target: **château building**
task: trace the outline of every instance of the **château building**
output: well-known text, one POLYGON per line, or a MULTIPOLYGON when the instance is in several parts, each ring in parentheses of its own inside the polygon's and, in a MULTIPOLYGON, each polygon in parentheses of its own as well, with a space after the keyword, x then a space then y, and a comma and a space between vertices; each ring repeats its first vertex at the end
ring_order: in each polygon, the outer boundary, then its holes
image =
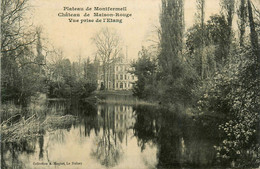
POLYGON ((101 65, 99 66, 98 75, 98 90, 106 89, 109 90, 130 90, 133 88, 133 84, 137 79, 137 77, 133 74, 131 72, 133 69, 130 62, 127 58, 127 57, 122 54, 120 56, 111 63, 110 64, 105 72, 105 83, 104 80, 104 75, 103 66, 101 65))

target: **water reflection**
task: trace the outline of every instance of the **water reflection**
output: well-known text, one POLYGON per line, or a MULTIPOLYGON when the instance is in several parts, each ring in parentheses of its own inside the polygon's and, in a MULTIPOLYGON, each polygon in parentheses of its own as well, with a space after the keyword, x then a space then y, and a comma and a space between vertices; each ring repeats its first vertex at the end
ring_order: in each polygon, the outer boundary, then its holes
POLYGON ((159 109, 161 110, 152 109, 148 107, 138 107, 136 111, 137 115, 136 122, 134 126, 135 135, 138 139, 138 143, 142 151, 149 141, 157 145, 158 150, 157 151, 158 168, 188 168, 192 167, 205 168, 213 167, 215 165, 216 153, 213 147, 214 144, 217 144, 219 138, 217 133, 217 129, 215 123, 207 123, 203 121, 196 121, 191 118, 184 116, 179 110, 175 110, 178 112, 170 112, 166 110, 159 109))
POLYGON ((95 140, 96 144, 92 150, 92 156, 94 156, 101 164, 106 166, 107 167, 112 167, 118 164, 123 152, 120 142, 123 143, 122 142, 123 140, 123 136, 127 131, 126 125, 124 120, 122 117, 120 122, 122 122, 120 126, 123 126, 122 131, 117 131, 118 125, 118 118, 119 114, 122 114, 122 116, 126 116, 128 112, 119 112, 118 109, 119 106, 110 106, 98 105, 98 109, 97 114, 103 119, 102 132, 102 136, 96 135, 95 140), (119 143, 117 140, 118 137, 120 141, 119 143))
POLYGON ((215 166, 215 152, 213 145, 217 145, 218 139, 217 130, 212 122, 200 121, 196 121, 182 114, 180 110, 173 112, 150 106, 136 106, 117 104, 100 104, 96 105, 85 102, 50 102, 48 109, 55 113, 61 111, 65 114, 71 114, 76 115, 80 118, 76 123, 64 126, 51 132, 43 130, 39 131, 39 137, 23 143, 15 144, 2 144, 1 148, 2 158, 1 157, 2 168, 104 168, 191 168, 195 167, 200 168, 210 168, 215 166), (42 162, 48 165, 36 165, 34 164, 42 162))

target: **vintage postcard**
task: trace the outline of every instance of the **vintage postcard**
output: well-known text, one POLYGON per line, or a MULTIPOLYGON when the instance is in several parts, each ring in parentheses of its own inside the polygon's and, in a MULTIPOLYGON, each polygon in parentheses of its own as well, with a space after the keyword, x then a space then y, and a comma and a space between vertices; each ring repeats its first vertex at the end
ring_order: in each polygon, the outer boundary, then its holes
POLYGON ((187 169, 196 168, 200 169, 223 168, 260 168, 260 87, 260 0, 83 0, 1 0, 1 169, 8 169, 155 169, 187 169))

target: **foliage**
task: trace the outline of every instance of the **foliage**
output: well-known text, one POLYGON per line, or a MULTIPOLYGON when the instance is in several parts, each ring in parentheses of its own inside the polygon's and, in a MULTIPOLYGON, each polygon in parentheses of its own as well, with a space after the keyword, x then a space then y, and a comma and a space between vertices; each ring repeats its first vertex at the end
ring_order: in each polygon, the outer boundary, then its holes
POLYGON ((62 52, 60 51, 55 54, 56 58, 51 62, 47 64, 50 68, 51 75, 50 75, 48 83, 48 94, 50 98, 69 98, 74 97, 85 98, 89 96, 95 89, 96 91, 97 83, 97 73, 96 68, 97 66, 95 62, 93 63, 90 62, 89 59, 81 61, 81 58, 76 62, 71 63, 69 59, 65 59, 62 52))
MULTIPOLYGON (((259 124, 260 118, 259 111, 260 107, 259 88, 259 48, 257 32, 260 28, 255 26, 254 20, 250 0, 248 4, 250 35, 245 33, 246 19, 245 11, 241 11, 240 31, 241 35, 239 41, 236 41, 232 28, 232 22, 235 9, 234 1, 221 1, 223 9, 221 15, 213 15, 204 25, 202 17, 201 23, 197 23, 187 31, 186 50, 182 48, 183 38, 182 14, 182 1, 172 1, 162 0, 160 51, 155 61, 149 59, 149 51, 142 50, 143 56, 133 65, 136 69, 134 73, 138 76, 138 81, 135 83, 134 94, 140 98, 147 99, 153 98, 167 104, 182 103, 188 102, 193 103, 197 102, 194 106, 198 107, 199 114, 206 115, 212 115, 222 117, 224 122, 219 124, 219 129, 223 143, 215 146, 218 159, 221 164, 236 167, 255 167, 259 166, 260 162, 258 158, 260 154, 259 135, 259 124), (251 44, 243 39, 250 38, 251 44), (178 13, 178 17, 174 16, 178 13), (201 78, 201 82, 197 81, 201 78)), ((241 0, 240 10, 245 10, 245 2, 241 0)), ((203 7, 201 6, 201 15, 203 15, 203 7)))
POLYGON ((204 36, 204 42, 207 43, 206 46, 209 42, 209 37, 208 32, 205 32, 206 31, 208 30, 203 29, 205 30, 203 30, 200 25, 199 24, 195 24, 195 25, 192 26, 194 27, 189 28, 187 32, 187 33, 186 37, 187 35, 186 45, 187 49, 191 55, 192 54, 196 51, 194 50, 199 49, 197 48, 201 47, 202 41, 202 36, 201 38, 202 31, 204 31, 205 38, 204 36))
POLYGON ((56 81, 53 81, 49 82, 49 97, 52 98, 69 98, 74 97, 85 98, 89 96, 95 90, 97 86, 96 83, 91 83, 84 79, 81 79, 77 81, 72 81, 73 77, 69 76, 70 77, 66 77, 70 80, 60 82, 56 81))
POLYGON ((73 84, 72 89, 72 95, 74 96, 78 96, 80 98, 85 98, 89 96, 90 96, 91 93, 95 90, 96 90, 97 86, 95 83, 90 83, 87 81, 83 79, 83 80, 80 81, 73 84))
POLYGON ((1 84, 2 102, 6 103, 10 101, 19 104, 26 105, 30 99, 30 97, 34 96, 37 92, 46 92, 46 80, 44 66, 44 59, 42 42, 41 34, 41 30, 31 25, 26 18, 27 12, 30 8, 28 6, 28 0, 13 0, 15 1, 2 0, 1 3, 1 72, 1 84))
POLYGON ((155 97, 156 95, 156 88, 154 87, 156 80, 155 82, 156 74, 156 68, 157 68, 155 60, 151 59, 150 55, 148 52, 148 50, 143 47, 142 49, 143 50, 139 52, 140 56, 140 57, 136 62, 132 64, 132 66, 134 69, 133 73, 137 76, 138 80, 134 85, 133 89, 133 93, 135 97, 136 96, 143 99, 152 99, 154 95, 155 97))
MULTIPOLYGON (((208 21, 204 23, 205 0, 197 0, 197 7, 199 11, 198 17, 200 21, 187 31, 186 48, 184 48, 184 0, 162 0, 159 35, 159 45, 155 58, 152 49, 144 48, 139 52, 140 58, 132 64, 134 74, 138 77, 133 88, 134 95, 142 99, 162 102, 176 108, 181 104, 185 105, 189 104, 198 107, 199 115, 212 114, 223 117, 223 122, 218 126, 221 133, 222 143, 215 146, 219 162, 224 165, 240 168, 258 167, 260 163, 259 124, 260 120, 259 71, 260 60, 258 36, 260 29, 259 11, 254 7, 250 0, 241 0, 238 12, 239 34, 239 43, 235 38, 232 27, 235 10, 235 0, 221 0, 222 9, 220 14, 212 15, 208 21), (250 38, 250 44, 244 40, 250 38), (194 99, 198 104, 193 104, 194 99), (246 31, 247 26, 250 30, 246 31)), ((53 63, 47 63, 44 55, 41 34, 41 30, 22 25, 27 7, 27 0, 16 0, 12 1, 2 0, 1 11, 1 81, 2 102, 12 101, 17 104, 25 105, 40 93, 47 93, 52 98, 70 98, 75 97, 86 98, 97 88, 97 68, 99 64, 98 59, 92 64, 89 59, 81 63, 81 58, 76 62, 72 62, 68 59, 63 58, 62 52, 54 53, 53 63)), ((39 122, 35 114, 25 121, 19 106, 5 106, 1 113, 3 119, 12 119, 1 124, 4 130, 4 136, 10 135, 11 141, 20 140, 24 135, 37 133, 39 122), (12 127, 7 125, 15 123, 12 127), (27 132, 32 129, 32 133, 27 132)), ((104 28, 95 35, 93 42, 97 48, 97 55, 101 62, 103 77, 103 89, 107 89, 106 75, 110 66, 121 52, 120 38, 115 31, 104 28)), ((97 151, 93 154, 107 166, 114 166, 117 162, 110 159, 121 156, 117 146, 102 144, 110 139, 110 129, 105 137, 97 139, 98 144, 97 151), (106 152, 110 156, 105 156, 106 152), (108 148, 111 152, 106 151, 108 148)), ((153 127, 158 127, 153 123, 157 117, 150 116, 147 120, 140 116, 136 119, 140 126, 147 125, 142 132, 148 133, 140 144, 144 144, 152 139, 151 136, 157 137, 153 127)), ((176 135, 180 135, 179 131, 175 133, 176 126, 164 133, 158 133, 165 138, 174 139, 176 135)), ((174 150, 162 146, 159 153, 175 155, 174 150)), ((171 113, 166 123, 172 123, 171 119, 178 119, 171 113)), ((159 142, 165 143, 164 139, 159 138, 159 142)), ((162 128, 167 126, 158 122, 162 128)), ((46 119, 51 123, 51 119, 46 119)), ((141 134, 136 131, 136 135, 141 134)))
POLYGON ((192 62, 194 67, 195 67, 198 74, 201 74, 202 70, 202 62, 205 64, 204 68, 207 72, 206 71, 207 76, 205 77, 211 76, 212 72, 213 74, 217 68, 220 69, 228 59, 230 46, 227 46, 228 43, 230 43, 229 36, 228 32, 229 28, 228 24, 223 15, 214 15, 206 22, 204 30, 199 24, 195 24, 192 28, 188 29, 187 35, 186 46, 189 53, 192 58, 192 62), (205 55, 205 58, 202 60, 201 55, 205 55), (208 72, 209 68, 213 71, 208 72), (203 38, 202 36, 203 33, 203 38))
POLYGON ((259 88, 259 84, 260 82, 256 75, 257 69, 255 62, 252 62, 253 53, 248 49, 241 49, 236 56, 234 62, 227 65, 220 71, 215 74, 214 78, 207 81, 208 86, 206 88, 203 96, 199 103, 201 111, 207 112, 209 111, 216 114, 224 114, 226 118, 224 123, 219 125, 219 130, 223 132, 223 142, 215 148, 218 152, 218 156, 222 164, 231 165, 227 162, 233 161, 233 165, 237 167, 250 167, 259 165, 260 163, 259 159, 257 158, 260 154, 260 146, 258 140, 259 123, 260 119, 259 110, 260 105, 259 88), (237 58, 242 58, 242 61, 237 58))
POLYGON ((223 15, 213 15, 215 16, 211 16, 210 19, 207 24, 207 27, 209 34, 211 42, 212 42, 217 46, 215 51, 215 55, 217 63, 219 63, 223 65, 223 63, 225 63, 228 58, 229 50, 230 40, 229 26, 223 15), (228 43, 229 45, 227 45, 228 43))

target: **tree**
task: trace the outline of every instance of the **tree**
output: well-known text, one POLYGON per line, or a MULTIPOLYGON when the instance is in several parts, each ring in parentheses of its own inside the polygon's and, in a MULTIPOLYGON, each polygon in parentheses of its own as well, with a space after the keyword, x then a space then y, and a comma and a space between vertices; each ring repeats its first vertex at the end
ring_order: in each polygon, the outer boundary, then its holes
POLYGON ((226 18, 231 32, 233 20, 235 5, 235 0, 221 0, 222 12, 222 13, 226 18))
POLYGON ((133 73, 136 75, 138 80, 137 81, 134 85, 133 90, 133 95, 143 99, 152 99, 154 96, 154 99, 157 95, 156 82, 156 70, 157 68, 156 63, 154 59, 151 59, 151 55, 149 54, 148 50, 143 47, 142 46, 142 50, 139 53, 140 57, 136 62, 132 64, 132 66, 134 69, 133 73))
POLYGON ((222 15, 226 18, 228 24, 227 35, 228 35, 227 40, 225 45, 227 46, 226 55, 228 56, 230 55, 230 51, 232 42, 232 30, 233 20, 235 5, 235 0, 221 0, 222 11, 222 15))
POLYGON ((209 34, 209 37, 213 44, 216 46, 215 55, 217 66, 219 69, 225 64, 227 59, 228 59, 229 49, 230 49, 228 44, 230 43, 229 34, 229 26, 223 15, 212 15, 214 16, 210 16, 210 20, 207 21, 207 30, 209 34))
MULTIPOLYGON (((25 19, 25 17, 24 17, 27 7, 26 5, 28 0, 16 0, 12 1, 6 0, 1 0, 1 35, 2 33, 1 40, 1 53, 4 54, 14 51, 18 50, 18 49, 33 43, 36 39, 35 38, 35 32, 32 32, 28 31, 30 27, 24 27, 26 26, 22 24, 25 19)), ((17 54, 12 57, 17 57, 17 54)))
POLYGON ((39 59, 42 57, 41 48, 42 48, 41 41, 40 33, 32 26, 27 23, 25 24, 26 19, 25 14, 28 10, 27 3, 28 0, 13 0, 15 1, 2 0, 1 3, 1 58, 1 71, 2 87, 1 87, 3 102, 8 101, 13 101, 19 104, 25 104, 30 97, 42 89, 42 82, 43 78, 36 78, 40 75, 39 69, 40 71, 43 64, 39 59), (34 52, 36 49, 36 53, 34 52))
MULTIPOLYGON (((258 41, 258 36, 255 28, 255 24, 253 15, 251 2, 252 1, 248 0, 248 11, 249 15, 248 15, 250 27, 250 35, 251 43, 255 58, 256 62, 259 65, 255 68, 259 69, 260 65, 260 53, 258 41)), ((258 75, 260 75, 259 71, 258 70, 258 75)))
POLYGON ((205 60, 206 60, 204 52, 205 42, 205 36, 204 34, 205 30, 204 25, 205 13, 205 0, 197 0, 197 8, 198 12, 197 14, 197 18, 199 21, 199 27, 200 37, 200 41, 198 42, 200 42, 199 46, 200 44, 199 51, 199 55, 201 55, 201 76, 202 80, 206 75, 207 77, 206 72, 205 65, 206 67, 205 60))
POLYGON ((106 90, 108 86, 107 77, 109 76, 108 74, 108 70, 111 64, 115 59, 118 55, 121 50, 120 46, 121 44, 121 39, 115 29, 109 29, 106 27, 107 28, 103 28, 92 38, 93 42, 96 46, 97 50, 96 52, 101 61, 102 65, 103 76, 103 80, 105 88, 106 90))
POLYGON ((164 103, 176 103, 185 104, 191 101, 191 90, 194 83, 194 77, 191 68, 183 51, 183 45, 184 23, 184 5, 183 0, 162 0, 162 10, 160 18, 161 28, 161 50, 158 59, 159 78, 158 87, 161 99, 164 103))
POLYGON ((97 66, 94 60, 94 63, 91 63, 89 57, 85 63, 84 61, 84 74, 85 80, 86 78, 88 82, 94 84, 98 83, 97 82, 97 74, 98 64, 97 66))
MULTIPOLYGON (((260 101, 259 94, 259 45, 258 40, 257 27, 255 23, 254 12, 252 8, 252 2, 249 0, 241 0, 239 10, 239 24, 240 38, 239 40, 240 46, 239 50, 235 51, 233 55, 232 62, 223 65, 215 74, 214 78, 208 80, 204 95, 198 103, 201 105, 200 108, 204 112, 219 114, 224 114, 223 123, 218 126, 223 140, 219 145, 215 147, 217 151, 217 157, 222 164, 230 165, 230 159, 232 159, 232 165, 236 168, 251 168, 254 166, 259 166, 259 127, 259 105, 260 101), (251 45, 245 43, 244 38, 247 38, 245 31, 247 25, 247 21, 249 21, 250 34, 248 34, 248 38, 250 38, 251 45)), ((214 18, 209 26, 210 34, 214 40, 221 45, 218 49, 226 52, 231 52, 224 46, 228 46, 230 39, 229 31, 231 28, 231 18, 225 19, 223 14, 222 16, 214 18), (221 27, 215 26, 217 25, 222 25, 221 27)), ((216 53, 216 57, 221 56, 216 53)))
POLYGON ((244 45, 244 38, 246 25, 247 17, 246 1, 247 0, 240 0, 240 3, 238 11, 237 11, 239 20, 238 22, 240 23, 238 23, 240 34, 240 38, 239 36, 240 42, 240 46, 243 47, 244 45))
POLYGON ((178 74, 176 70, 179 64, 178 62, 181 60, 183 44, 184 19, 183 0, 162 0, 162 10, 160 18, 161 28, 161 52, 159 56, 159 65, 161 66, 162 70, 165 74, 167 76, 169 75, 173 77, 177 76, 178 74))

